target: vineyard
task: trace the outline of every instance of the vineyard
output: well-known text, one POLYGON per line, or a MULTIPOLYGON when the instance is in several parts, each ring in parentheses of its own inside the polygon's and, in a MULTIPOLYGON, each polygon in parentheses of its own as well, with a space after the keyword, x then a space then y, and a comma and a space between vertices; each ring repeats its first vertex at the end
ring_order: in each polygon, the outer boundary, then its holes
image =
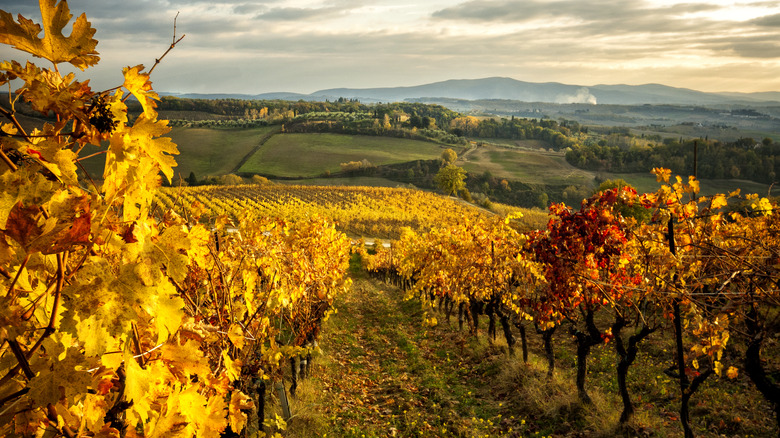
MULTIPOLYGON (((337 228, 350 235, 395 239, 399 237, 402 228, 407 227, 417 231, 427 231, 433 228, 456 221, 485 219, 493 214, 455 199, 417 190, 398 188, 370 187, 330 187, 263 185, 242 185, 238 186, 218 186, 163 188, 157 191, 156 202, 162 212, 171 208, 185 215, 195 202, 213 216, 225 215, 237 222, 240 217, 281 217, 290 220, 298 220, 313 217, 322 217, 336 223, 337 228)), ((528 219, 520 219, 519 225, 530 229, 543 226, 547 216, 530 210, 513 208, 528 213, 528 219)))
MULTIPOLYGON (((52 69, 10 61, 0 62, 0 85, 17 86, 9 109, 0 109, 0 283, 0 436, 47 437, 176 437, 295 436, 304 420, 289 410, 310 381, 320 381, 331 401, 313 408, 332 415, 320 435, 366 435, 360 425, 377 423, 368 436, 594 436, 594 428, 567 420, 554 426, 509 395, 558 385, 562 371, 574 370, 569 412, 586 412, 596 402, 593 369, 615 376, 605 387, 620 404, 620 412, 604 421, 613 435, 655 435, 647 418, 663 416, 676 423, 656 435, 773 435, 780 421, 780 336, 780 209, 771 200, 753 195, 739 198, 750 207, 741 213, 726 210, 732 194, 701 197, 697 178, 672 178, 669 169, 655 169, 659 191, 641 195, 629 187, 602 191, 582 201, 579 210, 553 203, 549 215, 509 209, 503 214, 490 213, 453 199, 406 189, 256 185, 160 188, 162 178, 172 182, 177 151, 167 121, 159 119, 150 76, 167 51, 147 70, 142 64, 122 69, 123 83, 104 92, 59 71, 60 64, 85 70, 99 62, 94 31, 84 13, 75 19, 70 37, 61 33, 73 17, 65 1, 40 0, 42 25, 0 10, 0 41, 52 63, 52 69), (500 403, 486 407, 471 391, 490 382, 480 353, 468 357, 466 350, 479 348, 480 321, 486 319, 491 351, 515 365, 501 396, 515 403, 505 418, 500 403), (700 416, 717 395, 742 404, 754 394, 747 422, 722 405, 703 422, 700 416), (25 130, 13 110, 16 100, 57 121, 25 130), (89 157, 104 160, 100 185, 84 175, 81 160, 89 157), (522 379, 536 357, 543 357, 546 369, 533 386, 522 379), (394 239, 390 246, 353 245, 349 235, 394 239), (404 291, 404 298, 376 290, 365 272, 404 291), (347 326, 333 326, 340 305, 355 312, 347 326), (572 353, 567 364, 557 361, 563 342, 572 353), (666 391, 658 397, 652 382, 635 382, 640 372, 666 391), (126 103, 132 95, 142 110, 131 116, 126 103), (402 312, 415 313, 414 326, 407 324, 402 312), (434 404, 426 412, 412 411, 430 401, 434 404), (441 329, 456 325, 464 337, 441 329), (368 370, 382 373, 372 379, 359 373, 368 370)), ((536 399, 564 397, 561 390, 536 395, 536 399)), ((174 29, 170 50, 179 43, 174 29)))
POLYGON ((456 315, 461 330, 465 323, 472 334, 477 334, 480 313, 489 317, 488 336, 495 339, 500 327, 511 355, 516 348, 518 331, 523 362, 529 361, 527 330, 541 334, 549 379, 556 373, 554 334, 564 332, 572 339, 576 353, 576 388, 580 404, 592 404, 587 385, 589 356, 595 346, 614 344, 616 389, 623 403, 619 423, 626 425, 637 412, 628 383, 638 354, 651 337, 665 337, 671 350, 663 360, 669 367, 658 370, 678 383, 679 419, 686 437, 694 437, 694 431, 713 431, 692 419, 690 404, 705 382, 734 389, 734 385, 712 381, 735 379, 743 372, 776 413, 780 426, 780 387, 776 382, 780 287, 780 210, 766 199, 748 195, 753 209, 746 215, 723 212, 728 196, 697 197, 698 183, 692 176, 686 184, 680 177, 670 182, 670 171, 656 168, 657 181, 665 183, 657 193, 640 195, 630 188, 603 191, 582 202, 578 211, 556 203, 550 209, 554 215, 546 229, 521 235, 503 221, 467 222, 422 233, 406 232, 390 249, 379 248, 375 254, 363 253, 364 267, 381 279, 395 283, 407 291, 407 298, 419 298, 427 311, 425 320, 430 326, 456 315), (649 223, 639 223, 628 214, 637 205, 654 212, 649 223))

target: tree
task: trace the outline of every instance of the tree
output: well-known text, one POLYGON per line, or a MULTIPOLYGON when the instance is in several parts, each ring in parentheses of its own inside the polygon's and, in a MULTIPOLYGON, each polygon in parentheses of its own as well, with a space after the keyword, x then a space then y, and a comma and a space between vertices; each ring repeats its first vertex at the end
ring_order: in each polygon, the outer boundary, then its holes
POLYGON ((220 178, 222 182, 223 185, 239 185, 244 183, 243 179, 239 176, 234 174, 227 174, 229 175, 225 175, 220 178))
POLYGON ((441 157, 442 162, 448 165, 453 165, 457 159, 457 155, 455 151, 453 149, 449 148, 442 152, 441 157))
POLYGON ((466 187, 464 182, 466 174, 465 170, 452 164, 446 166, 441 168, 434 178, 434 180, 440 189, 442 189, 447 195, 451 195, 466 187))
POLYGON ((194 172, 191 171, 186 181, 187 181, 188 185, 190 186, 194 186, 198 185, 198 181, 194 173, 194 172))
POLYGON ((270 181, 265 177, 258 175, 253 175, 251 179, 252 184, 262 185, 266 185, 270 184, 270 181))

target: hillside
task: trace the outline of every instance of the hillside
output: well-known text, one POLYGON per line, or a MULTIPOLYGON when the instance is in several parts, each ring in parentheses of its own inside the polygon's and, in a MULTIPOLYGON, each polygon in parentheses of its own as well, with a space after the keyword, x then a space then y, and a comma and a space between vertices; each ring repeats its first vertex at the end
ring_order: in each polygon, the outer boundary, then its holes
POLYGON ((336 173, 341 170, 340 163, 345 163, 366 160, 372 165, 378 165, 420 160, 428 160, 437 159, 444 148, 434 143, 377 136, 354 136, 323 133, 325 134, 291 134, 275 136, 267 142, 237 170, 242 173, 253 173, 281 177, 307 177, 318 176, 324 173, 336 173))

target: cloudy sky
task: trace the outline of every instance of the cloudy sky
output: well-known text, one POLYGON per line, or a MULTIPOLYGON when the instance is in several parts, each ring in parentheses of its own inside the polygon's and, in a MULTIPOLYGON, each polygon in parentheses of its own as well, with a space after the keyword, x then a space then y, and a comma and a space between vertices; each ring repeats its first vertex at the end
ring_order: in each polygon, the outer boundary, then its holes
MULTIPOLYGON (((558 82, 580 85, 657 83, 706 91, 780 91, 780 1, 744 0, 725 1, 671 0, 215 0, 69 0, 73 15, 85 12, 95 28, 102 63, 86 72, 94 88, 109 88, 121 83, 121 68, 126 65, 152 65, 172 41, 174 16, 178 13, 177 34, 187 35, 152 74, 157 91, 255 93, 282 91, 309 93, 325 88, 342 87, 360 88, 417 85, 436 81, 501 76, 534 82, 558 82)), ((33 0, 1 0, 0 9, 36 18, 38 4, 33 0)), ((0 49, 1 59, 21 59, 24 55, 5 46, 0 49)))

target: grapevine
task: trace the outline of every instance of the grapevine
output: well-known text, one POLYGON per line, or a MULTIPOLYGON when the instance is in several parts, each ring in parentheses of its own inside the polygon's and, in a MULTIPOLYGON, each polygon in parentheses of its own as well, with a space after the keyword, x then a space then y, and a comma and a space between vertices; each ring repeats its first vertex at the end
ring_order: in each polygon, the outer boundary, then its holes
POLYGON ((201 204, 187 204, 185 217, 169 208, 183 200, 176 198, 152 205, 162 177, 172 180, 177 147, 165 134, 171 129, 156 114, 156 95, 144 65, 123 68, 124 83, 110 91, 95 91, 72 74, 60 75, 58 66, 67 62, 83 71, 99 62, 94 31, 84 13, 75 20, 69 38, 61 32, 72 16, 65 1, 41 0, 42 26, 0 10, 0 41, 53 63, 52 69, 10 61, 0 63, 0 85, 22 84, 11 95, 11 110, 1 110, 5 119, 0 136, 0 307, 5 309, 0 318, 0 436, 219 436, 229 429, 239 434, 250 421, 262 424, 265 382, 280 378, 285 360, 310 354, 316 344, 319 323, 329 314, 334 298, 350 286, 346 274, 349 247, 345 236, 324 220, 313 218, 294 223, 256 218, 228 228, 228 218, 216 218, 214 230, 197 220, 206 211, 201 204), (98 147, 106 159, 101 184, 79 179, 78 162, 87 144, 98 147), (43 115, 56 114, 56 121, 26 132, 16 118, 14 106, 21 98, 43 115), (142 113, 131 118, 124 103, 131 95, 140 102, 142 113))
MULTIPOLYGON (((700 386, 711 376, 734 379, 743 367, 765 399, 778 409, 777 385, 771 381, 761 350, 777 321, 778 289, 778 209, 770 200, 753 195, 745 197, 750 203, 748 212, 726 212, 729 198, 736 198, 738 193, 697 198, 698 182, 693 176, 686 182, 663 169, 654 170, 662 187, 655 193, 639 195, 630 188, 601 192, 582 202, 580 210, 553 204, 547 229, 524 234, 509 228, 478 221, 443 227, 419 234, 407 229, 391 247, 361 254, 366 270, 408 289, 407 298, 418 298, 429 313, 425 321, 437 323, 432 311, 435 299, 448 319, 454 307, 458 307, 460 327, 467 321, 471 333, 476 333, 478 313, 484 308, 491 321, 487 334, 493 336, 493 312, 509 314, 524 338, 523 320, 532 320, 543 338, 551 375, 553 371, 552 335, 558 327, 568 327, 577 345, 577 385, 582 402, 588 403, 585 361, 591 346, 613 342, 617 357, 616 372, 623 408, 620 421, 625 424, 635 411, 627 386, 628 373, 644 340, 655 332, 672 333, 676 346, 666 373, 678 380, 680 388, 680 420, 686 436, 692 436, 688 404, 700 386), (642 224, 621 213, 639 204, 653 213, 651 221, 642 224), (736 338, 744 344, 742 366, 725 349, 736 338), (595 322, 608 320, 611 313, 613 323, 599 327, 595 322), (626 340, 622 331, 632 329, 626 340)), ((510 354, 514 345, 511 332, 504 330, 510 354)))

